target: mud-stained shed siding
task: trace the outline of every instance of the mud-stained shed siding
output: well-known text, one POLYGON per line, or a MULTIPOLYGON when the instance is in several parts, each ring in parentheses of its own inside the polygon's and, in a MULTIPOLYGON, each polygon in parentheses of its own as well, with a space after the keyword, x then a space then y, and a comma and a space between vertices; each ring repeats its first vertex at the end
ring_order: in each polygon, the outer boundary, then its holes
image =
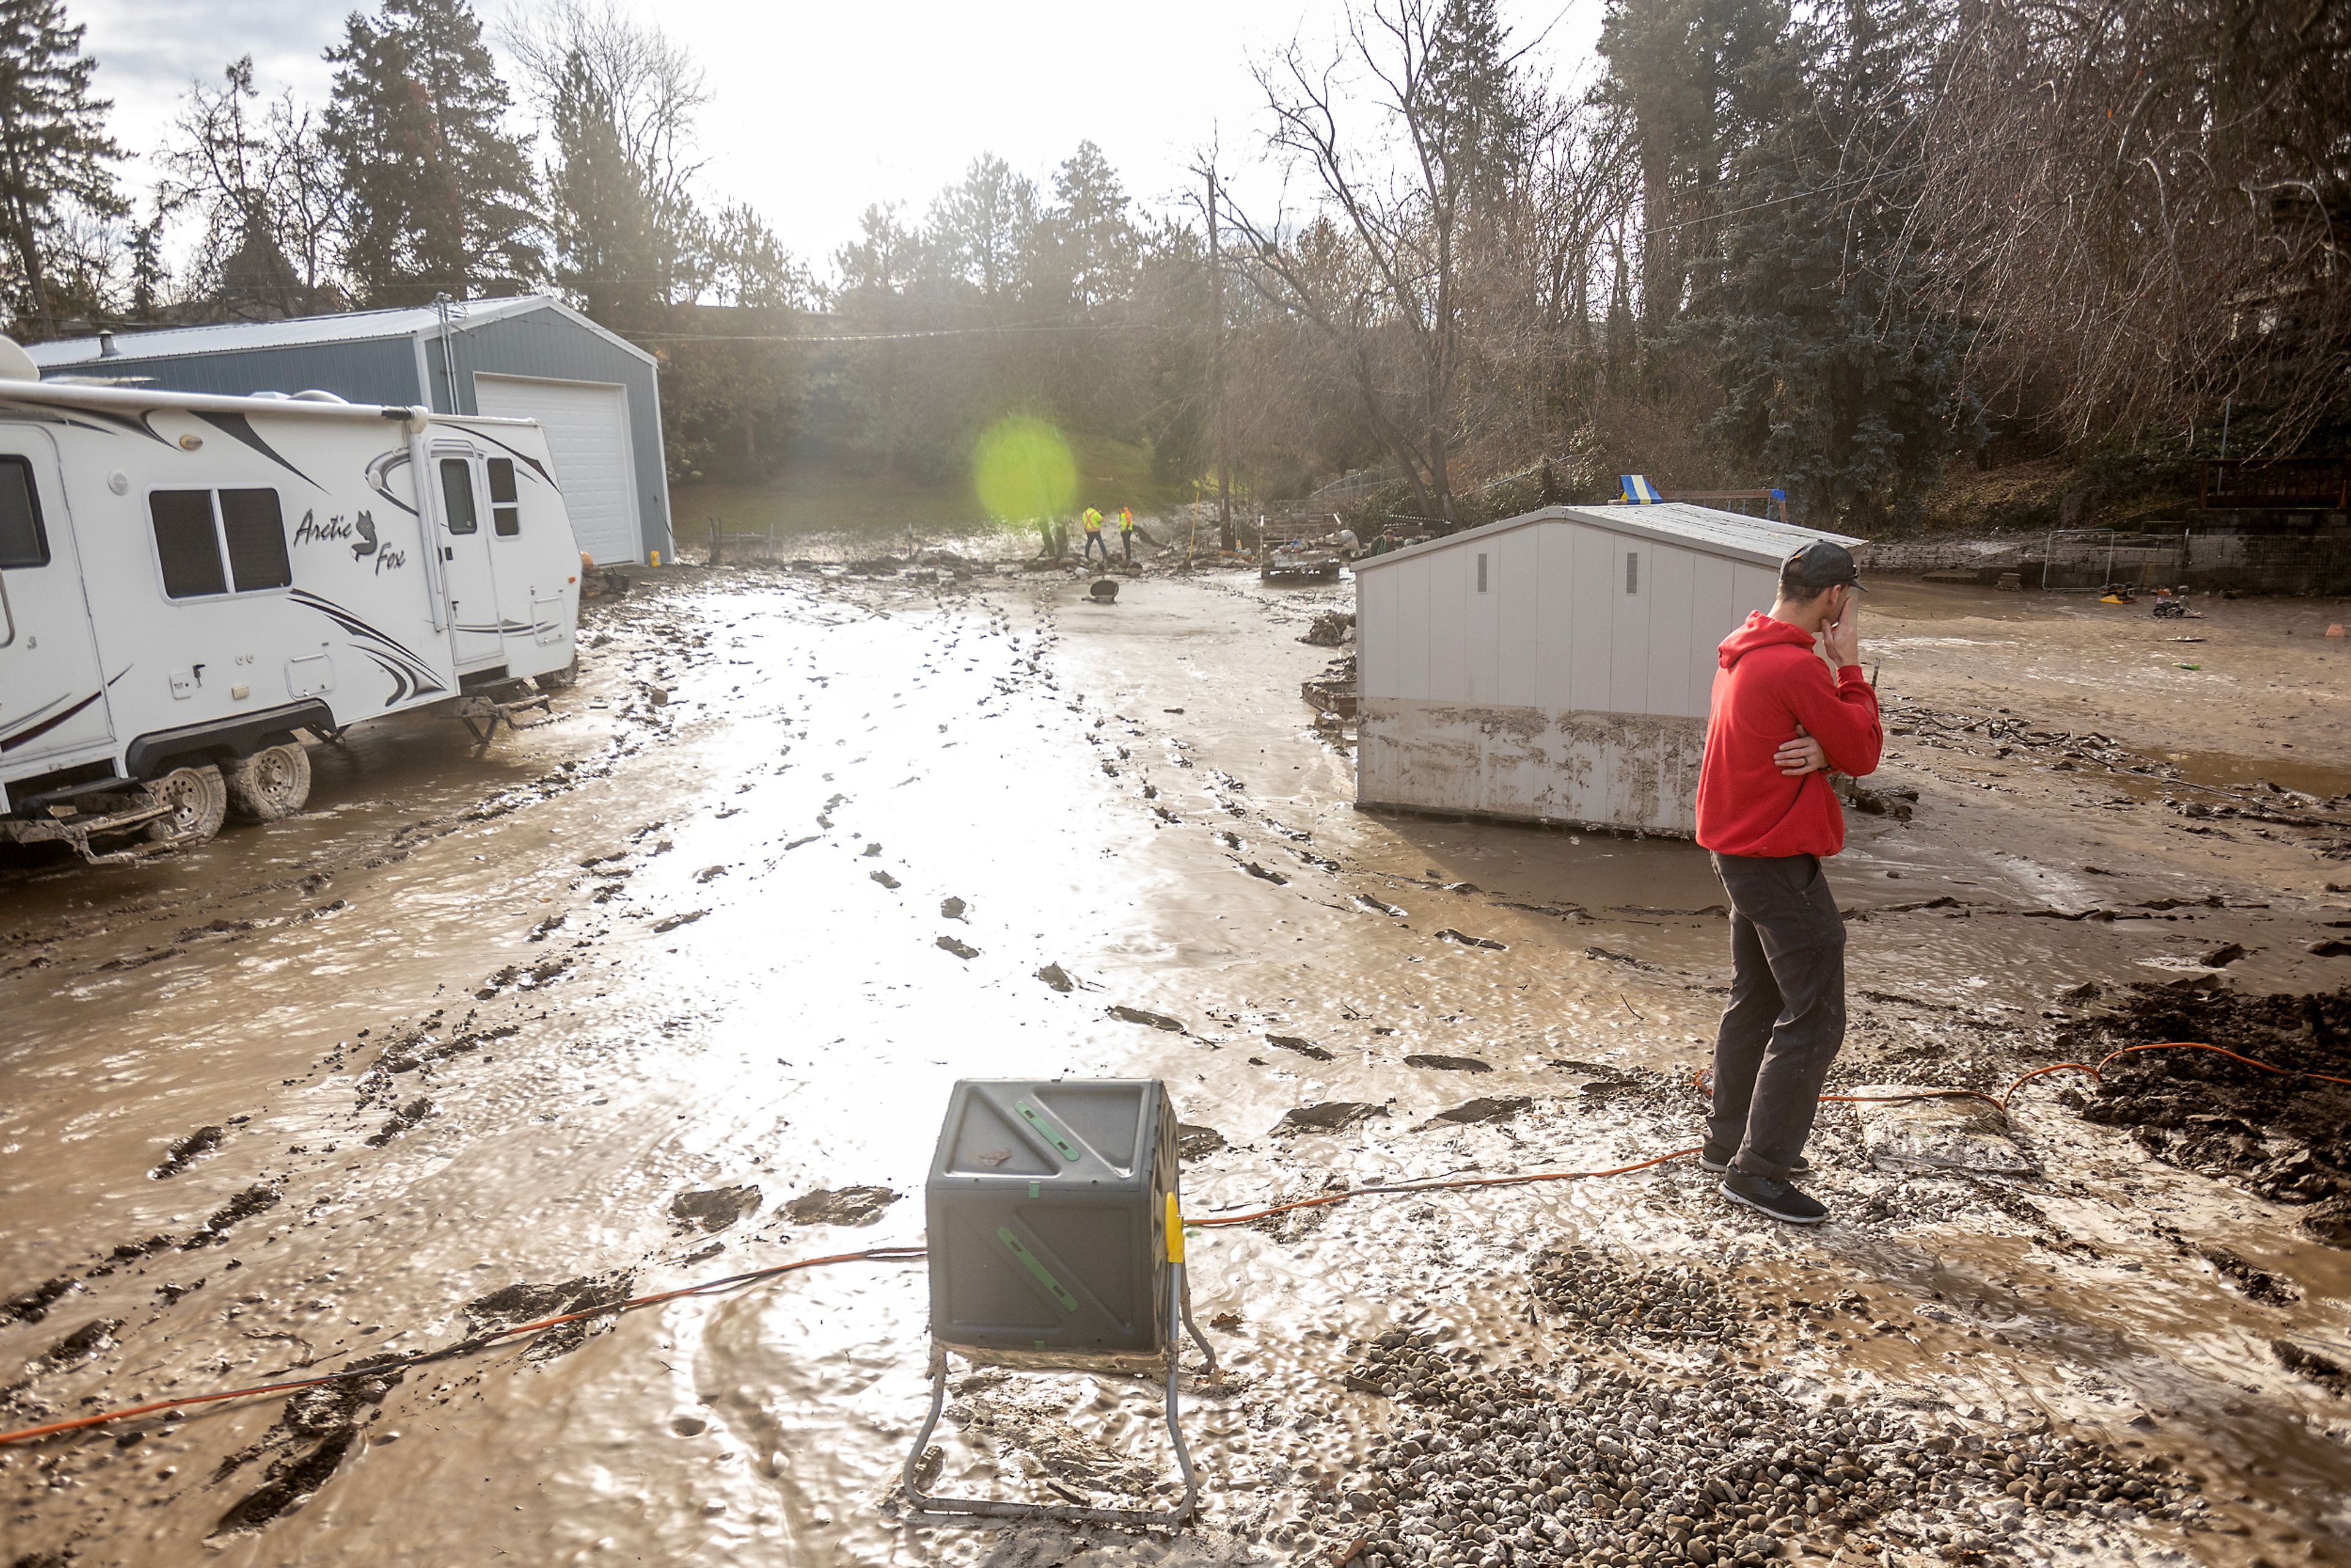
POLYGON ((1778 558, 1814 534, 1677 507, 1608 526, 1632 508, 1550 509, 1361 565, 1358 575, 1359 803, 1684 832, 1693 831, 1696 775, 1719 641, 1750 612, 1772 601, 1778 558), (1666 534, 1686 521, 1696 537, 1685 543, 1666 534))
POLYGON ((1525 707, 1479 707, 1392 697, 1365 703, 1359 711, 1359 801, 1365 804, 1574 824, 1598 824, 1686 836, 1693 831, 1697 774, 1704 739, 1703 719, 1602 713, 1546 714, 1525 707))

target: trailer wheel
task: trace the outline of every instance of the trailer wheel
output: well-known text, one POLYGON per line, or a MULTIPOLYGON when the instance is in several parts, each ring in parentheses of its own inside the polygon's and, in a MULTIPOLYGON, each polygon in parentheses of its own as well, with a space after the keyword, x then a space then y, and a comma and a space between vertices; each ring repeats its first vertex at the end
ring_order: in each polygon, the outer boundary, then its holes
POLYGON ((274 821, 298 812, 306 803, 311 784, 311 769, 306 748, 297 742, 269 747, 230 764, 225 770, 228 801, 241 820, 256 822, 274 821))
POLYGON ((208 765, 180 768, 145 784, 148 791, 158 802, 172 807, 171 813, 150 823, 144 831, 151 841, 192 844, 213 839, 220 830, 226 814, 228 798, 227 786, 217 768, 208 765))
POLYGON ((577 684, 580 674, 580 662, 576 655, 570 664, 561 669, 542 674, 535 677, 535 683, 539 692, 551 694, 572 689, 577 684))

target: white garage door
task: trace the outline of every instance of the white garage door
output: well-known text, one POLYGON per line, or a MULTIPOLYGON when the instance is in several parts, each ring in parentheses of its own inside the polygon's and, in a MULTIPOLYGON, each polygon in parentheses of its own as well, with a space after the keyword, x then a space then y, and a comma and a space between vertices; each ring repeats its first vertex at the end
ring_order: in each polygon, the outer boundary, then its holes
POLYGON ((537 420, 545 429, 555 472, 578 542, 600 565, 643 559, 643 548, 625 389, 616 385, 505 376, 475 375, 476 405, 481 414, 537 420))

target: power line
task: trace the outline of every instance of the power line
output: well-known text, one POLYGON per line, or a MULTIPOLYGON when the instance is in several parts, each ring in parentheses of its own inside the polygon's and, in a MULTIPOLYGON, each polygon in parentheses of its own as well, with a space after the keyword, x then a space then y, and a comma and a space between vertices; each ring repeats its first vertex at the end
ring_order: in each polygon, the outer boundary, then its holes
POLYGON ((813 344, 872 342, 977 336, 999 336, 1071 331, 1089 332, 1126 329, 1118 324, 1094 323, 1063 323, 1020 326, 957 328, 888 332, 825 335, 651 333, 622 334, 634 340, 647 342, 783 342, 813 344))

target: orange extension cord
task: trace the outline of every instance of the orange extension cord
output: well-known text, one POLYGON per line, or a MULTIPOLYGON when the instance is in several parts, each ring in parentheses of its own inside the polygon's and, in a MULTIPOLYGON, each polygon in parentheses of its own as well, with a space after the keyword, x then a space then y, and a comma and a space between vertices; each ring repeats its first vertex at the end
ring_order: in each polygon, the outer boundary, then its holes
MULTIPOLYGON (((0 1434, 0 1445, 37 1439, 141 1416, 251 1396, 288 1393, 357 1377, 376 1375, 470 1354, 497 1342, 595 1317, 611 1315, 679 1299, 721 1292, 752 1282, 812 1268, 855 1261, 913 1261, 927 1257, 923 1247, 884 1247, 797 1260, 497 1330, 440 1349, 381 1359, 340 1372, 207 1394, 160 1400, 0 1434)), ((1384 1185, 1347 1189, 1252 1211, 1185 1218, 1186 1226, 1201 1228, 1242 1225, 1294 1211, 1339 1204, 1353 1198, 1609 1177, 1631 1174, 1701 1153, 1694 1146, 1604 1170, 1549 1172, 1384 1185)), ((2008 1100, 2022 1084, 2041 1076, 2068 1071, 2081 1071, 2102 1082, 2102 1071, 2118 1058, 2140 1052, 2177 1049, 2210 1051, 2269 1073, 2351 1086, 2351 1078, 2281 1068, 2207 1042, 2172 1041, 2123 1047, 2092 1063, 2056 1063, 2020 1075, 1998 1096, 1970 1090, 1927 1091, 1887 1096, 1823 1095, 1823 1103, 1904 1103, 1947 1098, 1978 1098, 2005 1110, 2008 1100)))
POLYGON ((716 1293, 753 1281, 820 1266, 862 1260, 912 1261, 926 1256, 925 1248, 887 1247, 797 1260, 669 1291, 496 1330, 439 1349, 380 1359, 334 1373, 202 1395, 164 1399, 0 1434, 0 1444, 24 1441, 99 1426, 124 1418, 255 1396, 288 1393, 358 1377, 379 1375, 477 1351, 501 1340, 540 1332, 560 1325, 686 1297, 716 1293))

